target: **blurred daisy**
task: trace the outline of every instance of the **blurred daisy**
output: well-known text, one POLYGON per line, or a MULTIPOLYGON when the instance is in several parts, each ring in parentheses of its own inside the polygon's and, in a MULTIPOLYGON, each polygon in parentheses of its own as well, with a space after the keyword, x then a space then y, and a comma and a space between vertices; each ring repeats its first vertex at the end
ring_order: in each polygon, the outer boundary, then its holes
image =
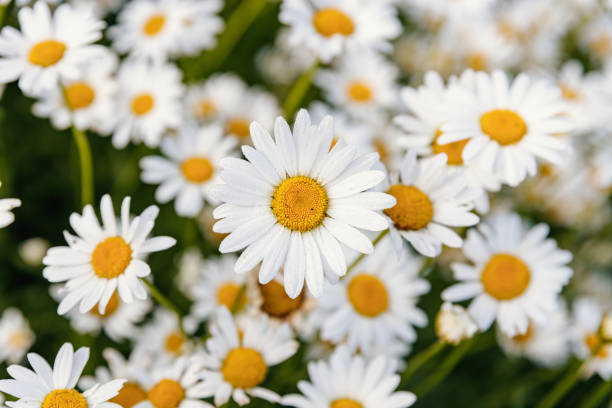
POLYGON ((310 381, 298 381, 298 388, 304 395, 288 395, 283 398, 282 404, 293 407, 300 408, 404 408, 411 406, 416 400, 416 396, 412 392, 402 391, 393 391, 400 385, 400 376, 392 372, 393 368, 385 356, 381 355, 369 361, 365 361, 362 356, 351 356, 347 348, 339 348, 331 357, 329 362, 321 361, 308 363, 308 370, 310 381))
POLYGON ((49 365, 40 355, 33 353, 28 354, 28 359, 34 371, 21 366, 13 365, 8 367, 7 371, 13 379, 0 380, 0 391, 15 397, 17 401, 5 403, 12 408, 48 408, 64 406, 98 408, 120 408, 119 406, 107 401, 116 395, 124 383, 124 379, 116 379, 101 385, 97 384, 83 393, 74 389, 89 357, 89 349, 83 347, 74 352, 73 347, 70 343, 65 343, 58 352, 52 369, 49 365))
POLYGON ((214 401, 216 406, 224 405, 231 398, 241 406, 250 403, 249 395, 256 398, 260 398, 275 403, 280 403, 280 396, 273 392, 260 386, 266 378, 269 367, 279 364, 293 355, 298 350, 298 343, 291 338, 291 330, 286 324, 275 328, 270 326, 267 317, 263 316, 257 319, 248 319, 244 321, 244 325, 238 329, 233 321, 230 313, 224 306, 217 311, 215 320, 210 329, 211 336, 206 342, 206 355, 200 359, 204 367, 201 372, 203 397, 214 396, 214 401))
POLYGON ((50 90, 57 86, 59 78, 74 79, 79 74, 81 65, 100 55, 105 49, 101 46, 91 44, 102 38, 102 30, 106 24, 86 9, 77 9, 65 4, 59 6, 52 15, 46 2, 39 1, 32 8, 26 7, 20 9, 18 15, 20 31, 10 26, 5 26, 0 33, 0 83, 7 83, 19 79, 19 87, 27 96, 38 95, 42 92, 50 90))
POLYGON ((458 345, 462 342, 471 338, 478 332, 478 327, 467 311, 461 306, 445 302, 442 305, 436 316, 435 323, 435 328, 436 334, 439 340, 447 344, 458 345))
POLYGON ((209 193, 210 187, 220 182, 220 162, 225 157, 229 156, 236 143, 235 138, 223 138, 223 131, 219 126, 209 125, 198 129, 190 126, 184 126, 176 137, 165 137, 161 144, 161 151, 167 157, 155 156, 148 156, 141 159, 140 164, 142 169, 141 178, 143 182, 151 184, 161 184, 156 191, 156 200, 164 204, 175 197, 175 210, 178 215, 186 217, 196 217, 202 209, 205 201, 209 202, 213 201, 209 193))
POLYGON ((130 303, 135 299, 147 299, 147 293, 141 279, 151 274, 150 266, 141 259, 148 254, 166 249, 174 245, 176 241, 172 238, 164 236, 148 238, 159 210, 156 206, 150 206, 139 216, 130 218, 130 198, 126 197, 122 202, 120 219, 116 218, 110 195, 104 195, 101 200, 101 213, 103 224, 99 224, 92 205, 85 206, 82 215, 73 212, 70 217, 70 224, 77 236, 64 230, 64 236, 69 246, 51 247, 42 261, 46 266, 43 272, 44 277, 51 282, 67 282, 62 290, 66 293, 58 308, 58 313, 63 315, 78 304, 80 313, 86 313, 97 305, 99 313, 104 313, 113 294, 117 291, 122 301, 130 303))
POLYGON ((182 0, 180 4, 172 0, 173 5, 179 4, 181 6, 176 8, 181 24, 181 28, 178 33, 176 54, 181 55, 195 55, 206 49, 212 49, 217 43, 216 36, 224 27, 224 20, 216 15, 223 7, 225 3, 221 0, 209 0, 205 1, 197 0, 182 0))
POLYGON ((178 262, 178 273, 175 280, 177 286, 189 299, 194 300, 193 295, 192 288, 199 280, 201 275, 204 262, 201 251, 198 247, 190 247, 182 253, 178 262))
POLYGON ((383 186, 387 193, 396 198, 396 205, 383 211, 390 221, 390 237, 398 254, 402 253, 402 238, 408 241, 417 251, 425 256, 434 257, 441 253, 442 244, 455 248, 462 247, 463 239, 450 228, 477 224, 479 217, 472 213, 474 192, 468 188, 467 183, 462 173, 446 166, 446 154, 439 154, 428 158, 417 160, 415 151, 409 151, 404 158, 399 176, 392 174, 391 183, 383 186))
POLYGON ((292 133, 286 121, 279 117, 275 123, 275 142, 265 129, 256 122, 250 126, 254 148, 243 146, 243 152, 248 160, 233 159, 225 161, 221 177, 225 183, 215 187, 216 198, 226 203, 215 209, 214 216, 222 219, 215 224, 214 231, 231 234, 222 241, 219 249, 223 253, 237 251, 246 247, 235 266, 235 272, 245 273, 261 262, 259 281, 264 285, 278 273, 280 267, 284 266, 284 285, 288 295, 294 299, 302 290, 305 280, 310 291, 317 298, 323 293, 324 274, 343 276, 346 272, 346 260, 339 242, 362 253, 371 253, 373 248, 369 239, 357 229, 379 231, 387 228, 387 220, 375 211, 390 207, 395 203, 393 197, 385 194, 365 191, 379 184, 386 177, 384 172, 370 169, 377 163, 378 155, 374 153, 363 155, 358 154, 356 148, 339 141, 330 151, 333 135, 333 122, 329 116, 317 126, 311 124, 309 114, 303 109, 298 114, 292 133))
POLYGON ((14 214, 10 211, 14 209, 21 206, 21 200, 14 198, 7 198, 3 199, 0 199, 0 228, 3 228, 13 223, 15 219, 14 214))
POLYGON ((152 147, 158 146, 164 132, 171 128, 176 128, 181 124, 180 101, 183 91, 181 80, 181 73, 174 65, 166 64, 152 65, 143 61, 131 60, 123 63, 118 73, 119 86, 117 122, 112 141, 114 147, 122 149, 132 140, 136 142, 144 141, 147 146, 152 147))
POLYGON ((134 354, 148 358, 154 357, 160 363, 164 364, 177 358, 193 350, 193 344, 184 334, 179 325, 180 324, 176 314, 166 309, 160 308, 156 308, 154 315, 153 320, 143 327, 135 341, 134 354))
POLYGON ((34 237, 25 240, 20 243, 17 251, 22 261, 27 265, 31 267, 38 267, 42 265, 42 261, 46 253, 50 246, 50 242, 41 237, 34 237))
POLYGON ((567 265, 573 257, 570 252, 558 249, 556 242, 551 239, 545 239, 550 229, 546 224, 539 224, 527 230, 518 214, 502 213, 474 229, 469 230, 463 249, 464 254, 474 264, 455 263, 451 265, 455 278, 461 281, 442 292, 442 297, 445 301, 458 302, 473 298, 468 310, 482 331, 487 330, 495 320, 501 331, 508 336, 524 335, 528 329, 530 320, 537 324, 544 324, 559 306, 558 295, 573 273, 567 265))
POLYGON ((388 52, 392 50, 389 41, 395 38, 401 33, 402 29, 396 10, 389 2, 364 2, 356 0, 283 0, 279 17, 281 22, 290 26, 289 43, 292 47, 305 47, 318 55, 319 59, 325 63, 330 62, 332 58, 340 54, 348 47, 362 48, 388 52))
POLYGON ((612 378, 612 343, 610 338, 604 338, 602 329, 604 318, 604 313, 602 308, 596 300, 582 297, 575 300, 573 305, 571 337, 573 350, 577 357, 585 361, 582 374, 586 377, 590 377, 594 374, 598 374, 606 381, 612 378))
POLYGON ((0 319, 0 361, 4 362, 6 361, 12 364, 20 362, 34 342, 35 336, 28 322, 19 309, 11 307, 4 310, 0 319))

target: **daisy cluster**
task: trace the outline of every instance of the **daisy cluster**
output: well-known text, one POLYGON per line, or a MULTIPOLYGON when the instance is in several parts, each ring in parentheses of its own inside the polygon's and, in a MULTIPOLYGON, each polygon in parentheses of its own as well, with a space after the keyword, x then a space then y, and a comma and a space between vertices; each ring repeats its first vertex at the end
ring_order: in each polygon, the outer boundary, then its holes
POLYGON ((612 393, 612 120, 612 1, 586 0, 131 0, 0 0, 0 144, 0 175, 12 197, 0 199, 0 227, 1 259, 7 280, 0 319, 0 363, 10 364, 0 386, 11 408, 194 408, 246 406, 312 408, 405 408, 411 406, 490 406, 596 407, 612 393), (31 349, 55 356, 53 366, 31 349), (595 376, 587 385, 572 386, 595 376))

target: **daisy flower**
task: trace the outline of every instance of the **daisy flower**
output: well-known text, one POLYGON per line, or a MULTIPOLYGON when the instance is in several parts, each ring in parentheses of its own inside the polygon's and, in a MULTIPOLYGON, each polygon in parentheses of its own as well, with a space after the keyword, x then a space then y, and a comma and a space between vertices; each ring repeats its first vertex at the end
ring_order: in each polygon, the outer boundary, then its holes
POLYGON ((147 146, 152 147, 158 146, 164 132, 171 128, 177 128, 181 123, 181 104, 180 99, 183 92, 181 81, 181 72, 172 64, 160 64, 152 65, 144 61, 130 60, 123 63, 118 72, 119 90, 117 105, 117 123, 112 140, 113 146, 119 149, 123 148, 132 140, 136 142, 144 141, 147 146))
POLYGON ((269 282, 278 272, 280 267, 284 266, 284 285, 288 295, 294 299, 302 290, 305 280, 310 291, 317 298, 323 293, 324 274, 343 276, 346 272, 346 260, 339 242, 362 253, 370 253, 373 249, 370 240, 356 228, 380 232, 388 227, 387 220, 376 211, 394 206, 394 198, 386 194, 366 191, 380 183, 385 177, 384 171, 370 170, 379 161, 376 153, 362 155, 357 153, 356 148, 339 141, 330 151, 333 135, 333 120, 329 116, 317 126, 312 125, 308 113, 302 109, 298 115, 292 132, 285 120, 279 116, 275 123, 275 141, 257 121, 250 126, 254 148, 244 145, 242 150, 247 160, 228 158, 223 161, 224 169, 220 176, 226 184, 216 185, 216 197, 224 203, 214 211, 215 218, 223 218, 214 225, 215 232, 230 233, 222 242, 219 249, 223 253, 237 251, 246 247, 235 266, 235 272, 245 273, 260 263, 259 280, 262 284, 269 282))
POLYGON ((45 239, 41 237, 32 237, 21 242, 17 249, 20 259, 27 265, 33 267, 38 267, 42 265, 42 261, 46 253, 50 246, 50 243, 45 239))
POLYGON ((60 349, 55 359, 53 369, 40 355, 33 353, 28 353, 28 359, 34 371, 18 365, 10 365, 7 370, 12 379, 0 380, 0 391, 14 396, 18 400, 5 403, 12 408, 49 408, 62 406, 100 408, 121 408, 116 404, 107 401, 117 395, 125 380, 121 379, 116 379, 101 385, 97 384, 82 393, 74 389, 89 357, 89 348, 83 347, 74 352, 73 347, 70 343, 65 343, 60 349))
POLYGON ((360 350, 367 355, 374 345, 382 350, 394 339, 409 343, 416 341, 417 335, 413 326, 424 327, 427 323, 427 315, 416 306, 420 296, 429 292, 430 288, 429 282, 418 277, 423 259, 406 254, 399 259, 395 254, 390 239, 386 237, 378 243, 372 255, 368 256, 348 275, 337 284, 329 288, 320 300, 321 314, 325 317, 321 324, 321 339, 338 344, 345 340, 350 351, 360 350))
POLYGON ((395 38, 401 33, 402 29, 395 7, 387 2, 364 2, 360 0, 283 0, 278 20, 290 26, 289 43, 292 47, 305 47, 318 55, 319 59, 325 63, 330 62, 332 58, 340 54, 348 47, 362 48, 388 52, 392 50, 389 41, 395 38))
POLYGON ((440 341, 456 346, 462 342, 471 338, 478 332, 478 327, 467 311, 462 306, 444 302, 435 318, 435 328, 436 334, 440 341))
POLYGON ((209 189, 220 181, 220 161, 229 154, 236 145, 236 139, 229 137, 224 138, 222 129, 217 125, 209 125, 198 129, 190 126, 183 126, 177 137, 165 137, 161 144, 161 152, 167 157, 153 156, 148 156, 141 159, 140 164, 142 169, 141 178, 143 182, 160 185, 155 194, 157 201, 164 204, 175 197, 175 210, 178 215, 186 217, 196 217, 202 209, 205 201, 212 202, 209 189))
POLYGON ((201 372, 203 397, 214 396, 214 402, 216 406, 224 405, 231 398, 241 406, 250 403, 250 396, 267 400, 276 403, 280 402, 280 396, 275 393, 260 386, 267 376, 269 367, 279 364, 293 355, 297 351, 298 343, 291 338, 291 331, 288 325, 284 325, 273 328, 269 324, 267 317, 263 316, 257 319, 246 319, 243 326, 238 329, 234 322, 230 313, 225 307, 221 307, 216 314, 216 318, 210 329, 211 336, 206 342, 206 355, 201 357, 201 361, 204 367, 201 372))
MULTIPOLYGON (((216 36, 224 27, 224 20, 216 14, 223 8, 224 2, 221 0, 209 0, 205 1, 197 0, 182 0, 176 11, 182 24, 181 28, 178 33, 177 42, 177 51, 173 54, 184 55, 196 55, 204 50, 214 48, 217 43, 216 36)), ((176 1, 171 2, 176 5, 176 1)))
POLYGON ((99 56, 105 49, 101 46, 91 44, 102 38, 102 30, 106 25, 86 9, 78 9, 66 4, 59 5, 52 16, 47 3, 39 1, 31 8, 26 6, 18 11, 20 31, 10 26, 5 26, 0 33, 0 83, 7 83, 19 79, 19 87, 29 97, 56 87, 60 78, 73 79, 79 74, 81 65, 99 56))
POLYGON ((583 368, 583 376, 588 377, 597 374, 607 381, 612 377, 612 339, 604 337, 603 323, 606 319, 602 308, 598 302, 591 298, 582 297, 575 300, 573 305, 571 339, 574 352, 578 358, 585 361, 583 368))
POLYGON ((21 206, 21 201, 16 198, 7 198, 3 199, 0 199, 0 228, 3 228, 13 223, 15 219, 14 214, 10 211, 14 209, 21 206))
POLYGON ((558 295, 573 273, 567 265, 572 259, 571 253, 557 248, 556 241, 546 238, 550 228, 544 224, 539 224, 531 228, 526 228, 517 214, 503 213, 469 231, 462 251, 473 264, 455 263, 451 265, 455 278, 461 281, 442 292, 442 297, 445 301, 458 302, 473 298, 468 310, 482 331, 487 330, 495 320, 501 330, 507 337, 527 333, 530 321, 542 325, 559 306, 558 295))
POLYGON ((482 72, 476 72, 474 86, 470 88, 458 82, 449 88, 449 100, 457 110, 441 128, 442 134, 439 138, 439 143, 444 144, 469 139, 463 150, 463 159, 467 162, 480 155, 488 170, 499 176, 504 182, 515 187, 528 175, 535 175, 537 170, 536 157, 558 164, 562 163, 570 149, 567 141, 559 136, 572 130, 572 122, 560 116, 567 111, 559 90, 546 81, 533 81, 525 74, 521 74, 510 84, 506 75, 501 71, 494 71, 492 75, 482 72))
POLYGON ((20 361, 34 342, 35 336, 30 327, 28 322, 19 309, 11 307, 4 310, 0 319, 0 361, 7 361, 10 363, 16 363, 20 361))
POLYGON ((163 308, 157 308, 154 313, 153 320, 142 328, 135 340, 134 354, 148 358, 154 357, 159 362, 163 364, 173 360, 182 355, 184 355, 193 350, 193 343, 186 337, 181 329, 179 321, 175 313, 163 308))
POLYGON ((470 212, 473 206, 474 191, 468 188, 467 183, 462 173, 446 166, 446 154, 438 154, 432 157, 417 160, 415 151, 408 151, 403 161, 399 175, 392 175, 391 183, 385 182, 383 189, 396 198, 396 205, 383 211, 390 222, 390 236, 394 247, 399 255, 403 252, 402 238, 406 240, 421 254, 428 257, 435 257, 441 252, 442 244, 455 248, 461 247, 464 240, 451 228, 475 225, 479 220, 478 216, 470 212))
POLYGON ((156 206, 150 206, 139 216, 130 218, 130 197, 125 197, 122 203, 120 220, 116 218, 110 195, 104 195, 101 200, 102 227, 99 223, 91 204, 84 207, 83 214, 71 213, 70 224, 77 235, 64 230, 64 236, 69 246, 50 247, 43 261, 46 266, 43 272, 44 277, 51 282, 66 282, 62 290, 67 293, 58 307, 58 313, 63 315, 78 304, 80 313, 86 313, 97 305, 99 313, 104 313, 113 294, 117 291, 121 300, 129 304, 135 299, 147 299, 147 293, 144 285, 139 279, 150 275, 151 271, 149 265, 141 259, 149 253, 161 251, 174 245, 176 241, 172 238, 164 236, 148 238, 159 210, 156 206))
POLYGON ((178 262, 178 272, 175 281, 177 286, 185 296, 192 300, 194 300, 191 289, 200 279, 202 272, 202 268, 205 261, 202 256, 200 248, 194 246, 187 249, 182 253, 178 262))
POLYGON ((393 367, 383 354, 367 362, 362 356, 351 356, 347 348, 341 347, 333 354, 328 362, 324 361, 310 362, 308 368, 310 382, 304 381, 298 381, 298 388, 304 395, 288 395, 283 398, 282 404, 293 407, 300 408, 405 408, 410 406, 416 401, 416 397, 413 393, 405 391, 394 391, 400 383, 400 376, 393 372, 393 367))

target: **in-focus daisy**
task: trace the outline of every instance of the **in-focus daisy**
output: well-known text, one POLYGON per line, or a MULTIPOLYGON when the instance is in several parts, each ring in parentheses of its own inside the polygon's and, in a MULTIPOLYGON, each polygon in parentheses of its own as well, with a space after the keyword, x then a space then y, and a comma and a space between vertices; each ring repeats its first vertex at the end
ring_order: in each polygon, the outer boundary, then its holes
POLYGON ((582 297, 574 301, 572 316, 572 326, 571 337, 573 350, 577 357, 585 361, 582 374, 586 377, 596 374, 600 375, 603 379, 609 380, 612 376, 612 339, 604 337, 604 332, 602 323, 606 320, 601 306, 595 299, 582 297))
POLYGON ((362 356, 351 356, 347 348, 341 347, 333 354, 328 362, 324 361, 311 362, 307 365, 310 381, 298 381, 298 388, 303 395, 288 395, 283 398, 283 405, 299 408, 404 408, 411 406, 416 400, 416 396, 412 393, 407 391, 394 391, 400 383, 400 376, 393 372, 394 368, 383 354, 369 361, 365 361, 362 356))
POLYGON ((200 358, 204 367, 201 372, 203 395, 203 397, 214 396, 215 406, 223 405, 231 398, 240 405, 244 405, 250 402, 249 396, 263 399, 276 403, 280 402, 280 396, 273 392, 260 386, 266 378, 269 368, 282 362, 290 357, 297 351, 298 343, 291 338, 291 330, 287 324, 276 327, 271 327, 266 316, 245 320, 243 325, 239 328, 235 325, 230 312, 224 306, 217 311, 215 320, 210 329, 211 336, 206 342, 206 355, 200 358))
POLYGON ((507 337, 527 333, 530 320, 537 324, 544 324, 559 305, 558 295, 573 273, 567 265, 572 258, 571 253, 557 248, 556 241, 546 238, 550 228, 543 223, 527 229, 519 216, 511 213, 502 213, 492 218, 489 222, 479 225, 477 230, 473 229, 469 230, 463 249, 464 254, 474 264, 455 263, 451 265, 455 278, 461 281, 442 292, 442 297, 445 301, 458 302, 473 298, 468 310, 477 323, 481 330, 487 330, 495 320, 501 330, 507 337))
POLYGON ((155 311, 153 320, 143 327, 135 341, 134 354, 148 358, 154 357, 159 363, 165 363, 172 360, 193 350, 193 344, 184 334, 179 325, 180 324, 176 314, 166 309, 158 308, 155 311))
POLYGON ((181 122, 181 103, 180 98, 183 92, 181 81, 181 72, 172 64, 160 64, 152 65, 146 62, 137 60, 130 60, 123 63, 118 73, 119 87, 120 91, 117 102, 117 124, 112 140, 113 146, 120 149, 125 147, 131 139, 135 142, 143 141, 148 147, 156 147, 160 143, 163 133, 170 128, 177 128, 181 122))
POLYGON ((289 42, 292 47, 305 47, 318 55, 320 60, 326 63, 349 47, 372 49, 378 51, 390 52, 392 48, 389 41, 395 38, 401 33, 402 29, 395 7, 389 2, 363 2, 359 0, 283 0, 279 17, 281 22, 290 26, 289 42))
POLYGON ((346 260, 339 242, 362 253, 371 253, 373 248, 369 239, 357 229, 379 231, 387 228, 387 220, 376 211, 391 207, 395 201, 387 194, 365 191, 380 183, 385 177, 384 171, 370 170, 378 161, 378 153, 358 154, 356 148, 339 141, 330 151, 333 135, 333 120, 328 116, 317 126, 311 124, 309 114, 304 110, 300 110, 292 132, 285 120, 279 117, 275 123, 275 141, 266 130, 256 122, 251 125, 251 135, 255 149, 244 145, 242 150, 247 160, 229 158, 224 160, 221 176, 225 184, 216 185, 215 196, 225 203, 215 210, 214 217, 223 219, 215 224, 214 231, 231 234, 221 242, 220 248, 221 253, 238 251, 246 247, 235 266, 235 272, 245 273, 261 262, 259 281, 264 284, 270 281, 284 265, 284 287, 290 297, 297 297, 301 291, 305 280, 309 289, 315 297, 321 296, 323 290, 324 274, 337 277, 346 274, 346 260))
POLYGON ((5 26, 0 33, 0 83, 6 83, 19 79, 19 87, 26 95, 33 96, 57 86, 59 78, 74 79, 80 72, 80 66, 99 56, 105 49, 101 46, 92 44, 100 39, 105 23, 94 16, 89 10, 74 8, 67 4, 60 5, 52 15, 46 2, 39 1, 32 7, 23 7, 18 14, 20 31, 10 26, 5 26))
POLYGON ((143 171, 141 177, 143 182, 153 184, 161 184, 156 191, 156 200, 164 204, 175 197, 175 209, 178 215, 188 217, 195 217, 201 211, 205 201, 211 202, 209 188, 219 182, 220 164, 222 158, 229 156, 231 150, 236 146, 236 139, 229 137, 224 138, 223 130, 218 125, 209 125, 200 129, 190 126, 183 126, 178 135, 164 138, 161 144, 161 152, 167 157, 153 156, 148 156, 141 159, 140 164, 143 171))
POLYGON ((63 314, 79 304, 79 311, 84 314, 97 305, 99 313, 104 313, 113 294, 117 291, 122 301, 129 303, 135 299, 147 299, 147 294, 144 284, 139 280, 151 274, 150 266, 141 259, 148 254, 172 247, 176 241, 170 237, 163 236, 148 238, 159 210, 156 206, 150 206, 139 216, 132 218, 130 214, 130 198, 126 197, 122 202, 120 219, 116 218, 110 195, 104 195, 101 200, 101 214, 103 222, 100 226, 92 205, 85 206, 82 215, 73 212, 70 217, 70 224, 77 235, 64 230, 64 236, 69 246, 50 247, 43 261, 46 266, 43 272, 44 277, 51 282, 66 282, 63 290, 67 293, 58 307, 58 313, 63 314))
POLYGON ((0 199, 0 228, 4 228, 14 222, 15 218, 14 214, 11 212, 13 209, 21 206, 21 200, 14 198, 7 198, 3 199, 0 199))
POLYGON ((31 329, 28 322, 19 309, 11 307, 4 310, 0 319, 0 361, 4 362, 15 363, 21 361, 23 357, 32 345, 36 336, 31 329))
POLYGON ((33 353, 28 353, 28 359, 34 371, 18 365, 9 366, 7 370, 12 379, 0 380, 0 391, 16 397, 18 401, 6 402, 8 406, 14 408, 49 408, 60 407, 121 408, 108 400, 116 395, 124 383, 124 379, 115 379, 104 384, 97 384, 82 393, 74 389, 89 357, 89 349, 85 347, 79 348, 75 353, 70 343, 65 343, 59 350, 52 369, 40 355, 33 353))
POLYGON ((479 217, 470 212, 473 207, 474 191, 468 188, 466 179, 460 171, 446 166, 446 154, 439 154, 432 157, 417 160, 416 151, 408 151, 403 161, 399 175, 392 175, 391 182, 383 186, 387 193, 395 197, 397 202, 395 206, 383 211, 390 221, 390 236, 398 254, 402 253, 402 238, 406 240, 420 253, 429 257, 435 257, 441 252, 442 244, 455 248, 461 247, 463 240, 451 227, 471 226, 479 221, 479 217))

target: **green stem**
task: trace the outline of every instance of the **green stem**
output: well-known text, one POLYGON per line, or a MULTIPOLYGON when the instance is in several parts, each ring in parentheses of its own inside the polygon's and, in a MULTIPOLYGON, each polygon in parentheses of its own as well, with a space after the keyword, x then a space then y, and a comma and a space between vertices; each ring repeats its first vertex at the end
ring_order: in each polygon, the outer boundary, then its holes
POLYGON ((401 380, 400 384, 405 384, 420 368, 446 348, 446 344, 440 341, 437 341, 432 344, 412 357, 407 363, 405 368, 401 376, 401 380))
POLYGON ((604 382, 600 384, 594 392, 590 394, 590 396, 583 401, 579 408, 594 408, 598 406, 604 399, 607 396, 612 392, 612 380, 604 382))
POLYGON ((72 126, 72 131, 78 152, 79 156, 80 164, 81 190, 81 202, 83 207, 88 204, 93 204, 93 170, 91 149, 86 135, 84 131, 78 129, 74 126, 72 126))
POLYGON ((241 286, 237 295, 232 305, 230 310, 232 314, 236 314, 239 311, 241 303, 246 293, 246 283, 241 286))
POLYGON ((553 408, 557 403, 572 387, 579 379, 582 367, 582 363, 578 362, 571 367, 566 374, 553 388, 536 406, 536 408, 553 408))
MULTIPOLYGON (((365 258, 366 254, 361 253, 348 267, 345 276, 348 275, 351 270, 360 262, 365 258)), ((382 231, 374 240, 371 244, 375 247, 379 242, 389 231, 387 228, 386 230, 382 231)))
POLYGON ((141 278, 141 280, 148 288, 151 294, 156 301, 161 305, 170 311, 175 313, 178 319, 178 325, 181 332, 185 337, 188 337, 184 330, 183 325, 183 315, 180 309, 167 297, 151 282, 145 278, 141 278))
POLYGON ((4 24, 4 17, 6 13, 7 7, 8 9, 8 3, 7 5, 1 6, 0 7, 0 26, 1 28, 4 24))
POLYGON ((314 75, 320 67, 320 63, 317 61, 298 78, 290 90, 283 105, 283 112, 286 119, 291 120, 299 107, 311 84, 314 75))

